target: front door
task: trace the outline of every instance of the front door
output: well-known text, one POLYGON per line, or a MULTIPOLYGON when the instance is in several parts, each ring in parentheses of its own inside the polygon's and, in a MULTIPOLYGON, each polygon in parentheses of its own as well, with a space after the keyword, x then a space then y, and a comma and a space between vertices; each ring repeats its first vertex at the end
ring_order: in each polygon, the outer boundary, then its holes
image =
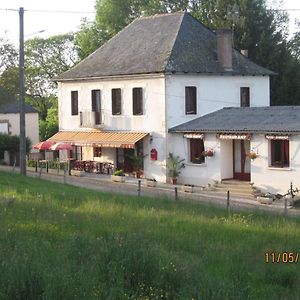
POLYGON ((250 160, 247 154, 250 150, 250 141, 248 140, 234 140, 233 143, 233 155, 234 155, 233 159, 234 165, 233 169, 234 179, 236 179, 244 181, 250 181, 251 176, 250 175, 250 160))
POLYGON ((134 156, 134 149, 128 149, 120 148, 116 148, 117 154, 117 169, 122 169, 125 171, 123 172, 129 173, 133 172, 133 167, 131 157, 134 156))

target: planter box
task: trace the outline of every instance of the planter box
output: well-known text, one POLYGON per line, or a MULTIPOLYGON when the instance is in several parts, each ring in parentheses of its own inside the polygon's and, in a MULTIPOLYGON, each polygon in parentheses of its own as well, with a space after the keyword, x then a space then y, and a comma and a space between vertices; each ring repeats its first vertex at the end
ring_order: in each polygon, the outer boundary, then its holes
POLYGON ((85 171, 84 173, 84 171, 76 170, 71 170, 71 174, 72 176, 76 176, 80 177, 84 176, 85 171))
POLYGON ((266 197, 258 196, 257 199, 258 202, 262 204, 269 204, 269 205, 273 203, 273 198, 269 197, 266 197))
POLYGON ((193 193, 194 191, 194 186, 184 185, 183 184, 182 189, 184 192, 193 193))
POLYGON ((145 183, 146 186, 149 187, 156 187, 157 186, 157 182, 155 181, 150 180, 146 180, 145 183))
POLYGON ((111 179, 113 182, 117 182, 124 183, 125 181, 125 176, 121 176, 111 175, 111 179))

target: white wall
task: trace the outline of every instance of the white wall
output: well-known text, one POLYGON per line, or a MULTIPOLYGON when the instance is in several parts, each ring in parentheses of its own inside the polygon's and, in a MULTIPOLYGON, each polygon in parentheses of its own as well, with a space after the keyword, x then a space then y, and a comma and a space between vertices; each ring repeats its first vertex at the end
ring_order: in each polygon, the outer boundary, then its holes
MULTIPOLYGON (((165 181, 166 134, 165 113, 165 80, 163 76, 156 75, 151 78, 148 76, 141 78, 126 78, 86 81, 67 82, 59 83, 58 88, 59 122, 59 130, 87 130, 87 128, 80 127, 80 116, 71 116, 71 91, 78 91, 79 112, 84 111, 91 110, 91 91, 95 89, 100 89, 104 122, 103 130, 131 131, 146 132, 152 135, 151 144, 149 137, 144 139, 144 154, 149 155, 145 158, 144 165, 144 169, 145 177, 155 178, 156 180, 165 181), (132 112, 132 89, 135 87, 142 87, 144 99, 144 114, 140 116, 134 116, 132 112), (115 88, 120 88, 122 97, 122 115, 112 115, 111 92, 115 88), (155 148, 158 152, 158 161, 150 161, 150 149, 155 148)), ((101 161, 110 161, 115 159, 115 148, 110 149, 103 149, 101 161)), ((93 159, 92 154, 89 149, 86 153, 86 159, 93 159)))
POLYGON ((173 149, 172 153, 176 156, 178 155, 181 158, 185 158, 185 168, 181 172, 178 178, 178 182, 184 184, 192 184, 196 185, 203 186, 207 185, 208 183, 212 184, 214 180, 220 181, 221 179, 220 169, 221 165, 220 142, 216 138, 216 134, 205 134, 204 139, 204 145, 205 149, 212 149, 214 152, 214 157, 205 157, 205 163, 201 164, 194 164, 190 162, 189 145, 189 139, 183 137, 183 134, 172 134, 172 139, 170 145, 170 149, 173 149))
POLYGON ((219 76, 213 75, 209 76, 203 75, 187 75, 170 75, 166 76, 166 90, 167 112, 167 126, 170 128, 211 112, 218 110, 224 107, 240 107, 240 87, 250 87, 250 106, 270 106, 269 76, 219 76), (185 115, 185 86, 197 86, 197 115, 185 115))
POLYGON ((269 141, 265 139, 265 136, 256 134, 252 137, 251 141, 251 145, 252 149, 259 154, 258 158, 251 162, 251 181, 255 183, 253 184, 257 187, 263 192, 282 193, 281 194, 287 193, 290 186, 290 182, 293 182, 294 187, 300 188, 300 178, 299 174, 300 166, 300 135, 292 135, 290 139, 290 145, 289 149, 290 153, 290 168, 275 168, 269 167, 270 159, 270 150, 269 141))
MULTIPOLYGON (((27 137, 29 137, 33 145, 39 142, 39 128, 38 117, 38 113, 26 113, 25 118, 25 122, 26 126, 25 131, 27 137)), ((9 121, 10 126, 9 128, 9 132, 13 135, 19 135, 20 133, 20 121, 19 114, 15 113, 10 113, 12 114, 0 114, 0 119, 10 120, 9 121)))

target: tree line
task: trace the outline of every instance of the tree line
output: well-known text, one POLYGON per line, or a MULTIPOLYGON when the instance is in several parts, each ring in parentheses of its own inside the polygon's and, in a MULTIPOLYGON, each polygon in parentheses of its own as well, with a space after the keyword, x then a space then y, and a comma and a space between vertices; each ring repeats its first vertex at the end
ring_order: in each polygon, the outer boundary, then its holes
MULTIPOLYGON (((265 0, 171 0, 95 0, 96 17, 93 21, 82 20, 81 26, 78 32, 55 36, 46 39, 40 38, 33 38, 25 42, 25 67, 26 89, 26 101, 39 111, 40 119, 40 137, 42 141, 57 131, 58 126, 56 84, 52 79, 57 75, 67 70, 90 54, 112 37, 137 17, 151 15, 159 13, 169 13, 179 11, 187 11, 200 21, 213 30, 224 28, 232 29, 234 34, 234 47, 239 50, 247 49, 251 60, 277 73, 277 75, 271 76, 271 105, 300 105, 300 22, 297 23, 297 31, 292 37, 288 33, 288 15, 284 11, 267 9, 265 0)), ((18 52, 15 47, 6 40, 0 38, 0 85, 13 95, 18 97, 18 52)))

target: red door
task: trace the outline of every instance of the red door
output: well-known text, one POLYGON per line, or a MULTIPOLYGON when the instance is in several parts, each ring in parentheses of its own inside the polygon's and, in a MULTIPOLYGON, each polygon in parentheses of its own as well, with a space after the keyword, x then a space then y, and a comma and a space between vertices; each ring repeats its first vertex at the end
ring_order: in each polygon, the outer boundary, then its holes
POLYGON ((233 165, 234 163, 233 169, 234 179, 236 179, 244 181, 249 181, 251 180, 250 171, 250 160, 247 154, 250 150, 250 141, 246 140, 234 140, 233 143, 233 165))

